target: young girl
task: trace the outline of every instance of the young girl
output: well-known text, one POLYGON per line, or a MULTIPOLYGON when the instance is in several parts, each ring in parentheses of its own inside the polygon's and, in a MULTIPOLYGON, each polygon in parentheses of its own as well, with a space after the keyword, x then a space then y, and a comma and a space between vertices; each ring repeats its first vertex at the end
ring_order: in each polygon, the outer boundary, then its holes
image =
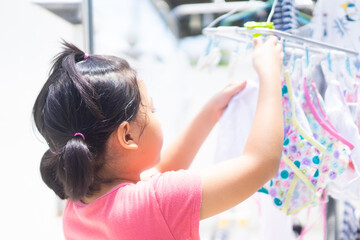
POLYGON ((33 107, 33 114, 37 129, 47 141, 49 148, 41 160, 40 169, 43 180, 61 199, 68 199, 63 218, 63 226, 66 239, 199 239, 199 221, 231 208, 249 197, 276 174, 282 150, 283 136, 282 101, 280 74, 282 59, 281 47, 275 37, 270 37, 264 43, 259 39, 254 40, 253 64, 260 80, 260 90, 255 119, 243 155, 237 158, 222 162, 198 174, 183 169, 187 169, 201 145, 222 114, 231 98, 245 87, 245 83, 233 83, 224 88, 207 103, 176 141, 160 154, 162 145, 162 132, 158 121, 153 113, 154 107, 143 82, 125 60, 111 56, 94 55, 88 56, 71 44, 64 42, 65 48, 56 58, 49 78, 43 87, 33 107), (152 169, 150 174, 142 174, 145 170, 152 169))

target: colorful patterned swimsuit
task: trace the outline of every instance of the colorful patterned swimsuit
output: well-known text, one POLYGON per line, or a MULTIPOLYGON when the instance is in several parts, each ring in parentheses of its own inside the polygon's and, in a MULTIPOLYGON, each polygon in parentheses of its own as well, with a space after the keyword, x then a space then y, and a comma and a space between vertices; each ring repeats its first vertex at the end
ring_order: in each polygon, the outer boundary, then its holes
POLYGON ((278 173, 272 180, 258 191, 263 192, 268 194, 272 197, 275 204, 281 211, 288 215, 296 212, 306 206, 314 202, 316 194, 316 185, 318 181, 319 173, 318 169, 322 158, 326 148, 313 138, 305 116, 299 105, 296 101, 294 97, 289 76, 289 73, 285 72, 285 79, 282 83, 283 112, 284 122, 284 141, 283 150, 278 173))
POLYGON ((351 151, 354 147, 353 145, 340 135, 337 131, 327 119, 321 103, 321 99, 318 94, 315 84, 311 82, 310 86, 307 86, 307 82, 305 78, 303 81, 303 92, 300 96, 299 100, 310 125, 314 138, 326 147, 323 158, 319 166, 319 177, 316 187, 319 194, 330 182, 335 180, 338 176, 344 172, 348 165, 351 155, 351 151), (308 87, 311 87, 313 91, 309 91, 308 87))

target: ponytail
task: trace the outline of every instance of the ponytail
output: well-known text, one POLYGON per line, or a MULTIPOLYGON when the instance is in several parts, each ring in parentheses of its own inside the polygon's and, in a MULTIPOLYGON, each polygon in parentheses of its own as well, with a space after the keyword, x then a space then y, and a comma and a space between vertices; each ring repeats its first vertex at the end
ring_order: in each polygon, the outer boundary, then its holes
POLYGON ((53 66, 57 69, 62 68, 69 79, 71 80, 81 97, 90 112, 99 119, 103 119, 102 110, 101 112, 101 107, 98 101, 98 97, 97 93, 92 85, 87 81, 84 78, 78 71, 75 64, 87 60, 88 56, 82 51, 72 44, 65 42, 63 42, 64 47, 64 51, 57 56, 57 60, 53 66))
POLYGON ((132 121, 137 115, 141 101, 140 92, 137 82, 136 73, 125 60, 114 56, 94 55, 89 56, 72 44, 64 42, 64 50, 56 56, 48 79, 41 90, 35 102, 33 109, 33 115, 36 127, 40 133, 45 139, 50 149, 41 157, 40 170, 43 181, 62 199, 69 198, 74 201, 78 201, 84 197, 89 196, 99 189, 100 184, 107 183, 112 179, 103 179, 97 174, 104 164, 104 158, 107 142, 109 137, 123 121, 132 121))
POLYGON ((92 165, 93 159, 92 155, 83 139, 76 137, 72 137, 67 143, 60 154, 59 159, 57 166, 57 175, 60 181, 64 187, 64 190, 67 196, 74 201, 77 201, 83 198, 87 193, 89 188, 93 182, 93 169, 92 165))
POLYGON ((67 198, 65 194, 64 187, 62 183, 57 176, 57 170, 58 156, 49 149, 44 154, 41 160, 40 167, 40 171, 42 179, 48 187, 54 191, 57 196, 61 199, 63 199, 67 198))
POLYGON ((85 195, 86 197, 89 188, 93 182, 93 178, 92 155, 85 143, 81 138, 74 137, 68 141, 60 154, 56 154, 50 150, 46 151, 41 160, 40 167, 40 171, 42 179, 46 184, 50 188, 54 191, 56 195, 63 199, 69 198, 75 201, 81 200, 85 195))

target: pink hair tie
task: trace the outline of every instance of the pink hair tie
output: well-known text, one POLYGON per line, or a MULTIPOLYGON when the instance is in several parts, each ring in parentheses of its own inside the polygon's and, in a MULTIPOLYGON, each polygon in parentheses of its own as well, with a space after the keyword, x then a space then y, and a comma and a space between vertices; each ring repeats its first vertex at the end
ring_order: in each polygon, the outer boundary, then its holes
POLYGON ((85 141, 85 138, 83 134, 78 132, 74 134, 74 138, 76 136, 81 136, 84 141, 85 141))
POLYGON ((88 57, 88 56, 85 52, 84 54, 84 59, 85 61, 88 57))
POLYGON ((50 149, 48 150, 54 155, 58 154, 54 151, 50 149))

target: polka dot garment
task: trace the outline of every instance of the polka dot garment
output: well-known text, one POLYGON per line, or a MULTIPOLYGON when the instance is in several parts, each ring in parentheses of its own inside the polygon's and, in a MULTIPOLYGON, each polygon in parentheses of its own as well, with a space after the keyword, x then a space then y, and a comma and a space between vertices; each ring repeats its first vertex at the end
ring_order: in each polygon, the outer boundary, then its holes
POLYGON ((313 138, 306 118, 302 110, 293 95, 288 73, 285 73, 285 79, 282 85, 283 111, 284 121, 284 142, 282 156, 280 163, 278 174, 259 191, 269 194, 272 198, 274 203, 280 210, 286 214, 292 214, 314 202, 316 194, 316 186, 319 176, 318 171, 320 163, 326 148, 313 138))

